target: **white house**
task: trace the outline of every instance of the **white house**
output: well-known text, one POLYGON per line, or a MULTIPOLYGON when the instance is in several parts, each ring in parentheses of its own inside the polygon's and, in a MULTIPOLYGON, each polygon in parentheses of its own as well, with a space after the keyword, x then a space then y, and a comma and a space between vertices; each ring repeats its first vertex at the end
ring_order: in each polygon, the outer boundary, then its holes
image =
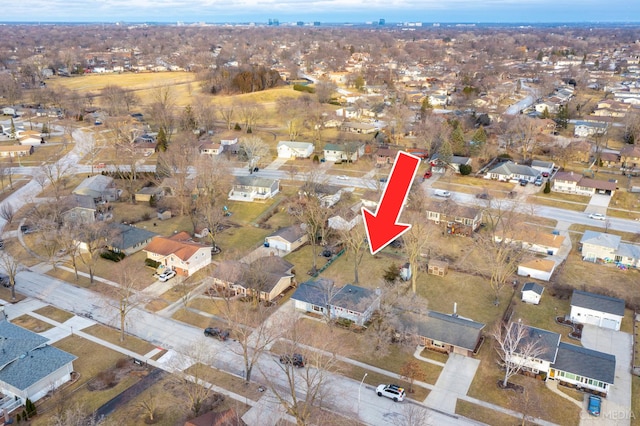
POLYGON ((360 209, 361 203, 359 203, 351 209, 349 209, 342 213, 337 214, 333 216, 328 219, 328 227, 335 230, 342 231, 347 231, 351 229, 355 226, 362 221, 362 216, 360 213, 360 209))
POLYGON ((597 135, 603 135, 606 133, 609 126, 607 123, 595 122, 580 121, 576 121, 575 124, 574 135, 577 137, 587 137, 597 135))
POLYGON ((624 314, 625 304, 624 300, 582 291, 574 290, 571 301, 571 310, 570 317, 572 321, 595 325, 604 328, 619 331, 624 314))
POLYGON ((273 248, 288 253, 293 251, 303 245, 308 241, 308 237, 305 226, 301 225, 294 225, 279 229, 265 238, 265 247, 273 248))
POLYGON ((2 351, 0 355, 0 390, 2 394, 0 401, 0 408, 8 411, 25 402, 27 398, 33 401, 37 401, 51 391, 70 381, 73 370, 73 362, 77 357, 47 344, 48 339, 38 334, 11 323, 4 319, 0 323, 0 340, 2 344, 2 351))
POLYGON ((581 251, 583 260, 592 262, 615 263, 621 267, 636 268, 640 266, 640 246, 628 243, 621 242, 621 237, 617 235, 587 230, 586 229, 580 241, 579 251, 581 251))
POLYGON ((313 153, 315 149, 314 145, 309 142, 281 141, 280 141, 277 146, 278 157, 281 158, 291 159, 296 158, 309 158, 313 153))
POLYGON ((201 145, 200 144, 199 150, 200 154, 215 156, 220 155, 223 151, 223 145, 218 143, 206 143, 201 145))
POLYGON ((545 161, 539 160, 533 160, 531 164, 531 167, 541 173, 547 173, 550 175, 553 171, 556 163, 552 162, 545 161))
POLYGON ((148 258, 158 262, 168 268, 175 270, 177 274, 187 277, 192 275, 199 270, 205 267, 211 263, 211 247, 193 241, 188 233, 184 232, 167 237, 158 236, 153 238, 149 244, 144 249, 148 258))
POLYGON ((348 142, 344 144, 339 144, 327 143, 323 150, 324 159, 328 162, 333 162, 350 161, 354 162, 364 155, 365 149, 365 145, 357 142, 348 142))
POLYGON ((252 202, 258 200, 264 200, 274 197, 279 191, 280 187, 279 180, 275 179, 270 179, 253 176, 239 176, 228 195, 228 199, 234 201, 241 201, 252 202))
POLYGON ((523 285, 522 291, 522 302, 538 305, 544 290, 544 287, 536 283, 528 282, 523 285))
POLYGON ((340 108, 335 111, 337 116, 340 117, 348 119, 355 118, 359 118, 360 116, 360 112, 357 108, 351 107, 343 107, 345 108, 340 108))
POLYGON ((518 164, 511 161, 507 161, 501 163, 488 171, 484 177, 486 179, 490 179, 502 181, 515 181, 523 179, 533 183, 540 173, 539 171, 529 166, 518 164))

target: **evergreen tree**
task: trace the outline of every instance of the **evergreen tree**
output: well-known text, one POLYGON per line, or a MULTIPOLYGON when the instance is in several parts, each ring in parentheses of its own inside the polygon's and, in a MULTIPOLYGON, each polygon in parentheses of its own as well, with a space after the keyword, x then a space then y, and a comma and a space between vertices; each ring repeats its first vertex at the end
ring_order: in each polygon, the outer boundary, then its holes
POLYGON ((475 156, 480 152, 486 144, 487 140, 487 135, 485 130, 483 126, 480 126, 473 135, 472 142, 470 147, 471 155, 475 156))
POLYGON ((550 182, 548 179, 545 184, 545 186, 543 190, 543 193, 547 194, 551 192, 550 183, 550 182))
POLYGON ((543 59, 543 52, 541 51, 539 51, 537 57, 537 61, 542 61, 543 59))
POLYGON ((364 89, 365 85, 365 81, 362 75, 358 75, 355 80, 354 83, 356 90, 361 91, 364 89))
POLYGON ((546 119, 550 118, 550 114, 548 108, 549 107, 545 107, 544 111, 542 112, 541 117, 542 119, 546 119))
POLYGON ((569 119, 569 115, 568 110, 565 105, 561 105, 556 116, 556 123, 565 130, 567 128, 569 119))
POLYGON ((464 155, 466 150, 465 147, 465 143, 464 134, 459 124, 458 124, 451 133, 450 140, 451 147, 453 154, 460 155, 464 155))
POLYGON ((445 139, 442 143, 438 152, 440 159, 448 163, 450 162, 453 156, 453 153, 451 143, 447 140, 445 139))
POLYGON ((166 134, 163 127, 162 126, 159 130, 157 137, 157 150, 161 152, 165 152, 167 149, 167 139, 166 134))

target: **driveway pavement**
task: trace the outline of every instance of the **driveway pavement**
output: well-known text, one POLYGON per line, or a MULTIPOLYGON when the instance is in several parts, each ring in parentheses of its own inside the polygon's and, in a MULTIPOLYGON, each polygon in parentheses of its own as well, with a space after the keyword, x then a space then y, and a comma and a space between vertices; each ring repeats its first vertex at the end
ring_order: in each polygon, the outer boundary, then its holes
POLYGON ((606 214, 608 206, 611 200, 611 196, 607 195, 597 194, 592 195, 589 203, 585 210, 585 213, 597 213, 606 214))
POLYGON ((594 418, 587 413, 587 398, 585 398, 584 409, 581 414, 580 426, 601 425, 621 426, 630 425, 631 416, 640 415, 640 413, 631 413, 631 364, 632 336, 627 333, 605 329, 591 325, 585 324, 583 329, 582 340, 583 347, 615 355, 616 359, 616 364, 614 384, 610 390, 607 398, 603 400, 600 418, 594 418))
POLYGON ((425 401, 426 406, 446 412, 455 413, 457 398, 466 395, 473 379, 480 362, 479 360, 457 354, 450 354, 444 368, 440 374, 434 389, 429 394, 425 401))

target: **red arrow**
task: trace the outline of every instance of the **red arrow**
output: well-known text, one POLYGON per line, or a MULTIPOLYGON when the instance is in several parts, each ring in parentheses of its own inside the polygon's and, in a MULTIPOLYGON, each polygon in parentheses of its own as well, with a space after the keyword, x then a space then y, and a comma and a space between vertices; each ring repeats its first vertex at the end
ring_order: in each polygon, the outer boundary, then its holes
POLYGON ((362 211, 371 254, 375 254, 386 246, 392 241, 410 229, 411 225, 397 222, 404 205, 412 182, 419 166, 420 159, 413 155, 400 151, 397 155, 391 173, 375 214, 363 207, 362 211))

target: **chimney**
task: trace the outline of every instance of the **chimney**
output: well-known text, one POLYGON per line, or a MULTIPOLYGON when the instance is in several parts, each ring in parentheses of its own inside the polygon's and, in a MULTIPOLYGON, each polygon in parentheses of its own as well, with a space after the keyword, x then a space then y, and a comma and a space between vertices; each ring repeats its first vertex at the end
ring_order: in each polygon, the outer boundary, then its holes
POLYGON ((457 310, 457 304, 458 303, 454 302, 453 314, 451 315, 454 317, 458 317, 457 310))

